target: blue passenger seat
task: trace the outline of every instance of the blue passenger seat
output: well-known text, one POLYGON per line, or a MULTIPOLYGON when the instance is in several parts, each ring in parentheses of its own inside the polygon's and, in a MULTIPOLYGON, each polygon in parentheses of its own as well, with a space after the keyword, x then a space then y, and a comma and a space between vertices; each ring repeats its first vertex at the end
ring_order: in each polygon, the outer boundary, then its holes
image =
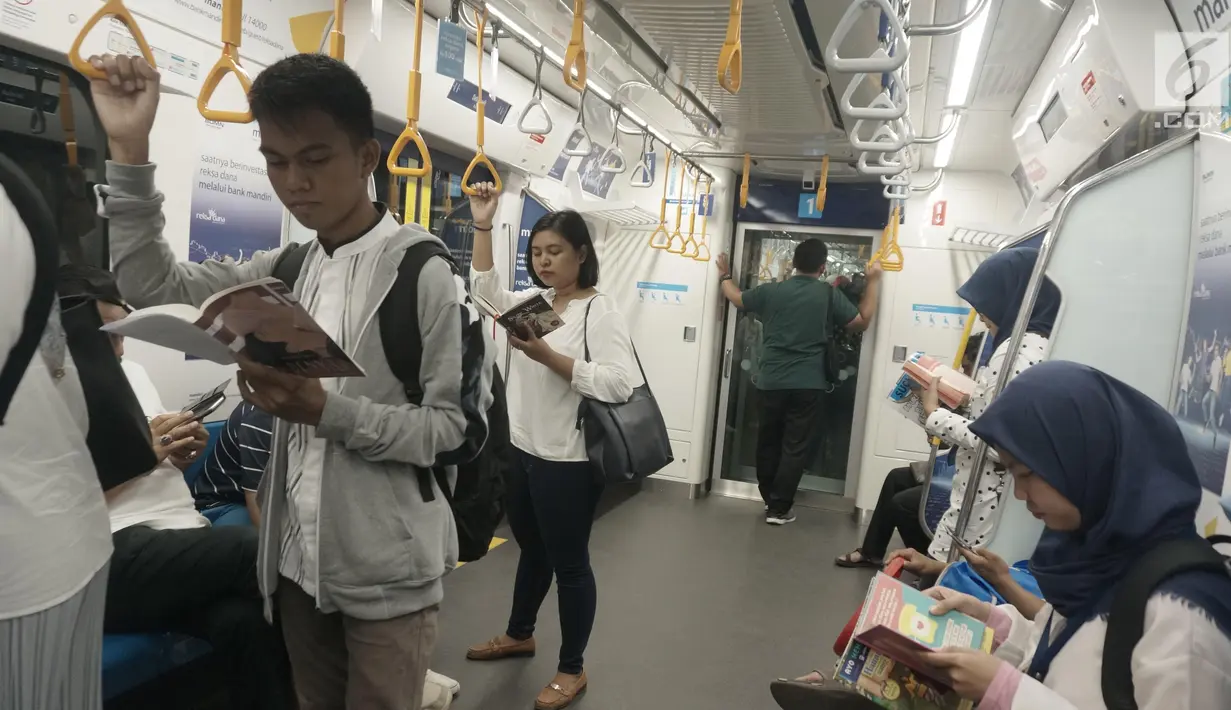
MULTIPOLYGON (((106 634, 103 643, 103 695, 105 700, 111 700, 176 668, 208 654, 211 650, 209 644, 202 640, 179 634, 168 633, 156 634, 106 634)), ((226 421, 207 423, 206 428, 210 433, 210 440, 202 456, 184 475, 190 489, 200 472, 226 421)))

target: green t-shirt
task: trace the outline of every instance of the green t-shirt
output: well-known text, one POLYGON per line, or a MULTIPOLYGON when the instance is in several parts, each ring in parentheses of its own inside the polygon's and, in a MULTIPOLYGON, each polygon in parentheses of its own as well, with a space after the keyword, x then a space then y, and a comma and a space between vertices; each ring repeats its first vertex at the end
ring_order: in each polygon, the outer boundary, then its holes
POLYGON ((796 274, 787 281, 765 284, 742 293, 743 309, 760 317, 763 324, 763 343, 758 388, 762 390, 802 389, 807 390, 828 389, 824 365, 825 345, 832 331, 845 326, 859 315, 859 311, 844 294, 818 278, 796 274))

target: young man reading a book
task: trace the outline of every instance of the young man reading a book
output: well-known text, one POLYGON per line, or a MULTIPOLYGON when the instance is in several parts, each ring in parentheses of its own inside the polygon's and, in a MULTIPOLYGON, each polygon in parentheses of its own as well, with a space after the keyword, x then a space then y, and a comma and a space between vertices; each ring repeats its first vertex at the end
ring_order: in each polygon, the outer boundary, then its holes
MULTIPOLYGON (((249 95, 273 189, 292 216, 318 236, 308 247, 294 289, 311 316, 366 372, 366 377, 311 380, 250 364, 241 364, 240 387, 246 400, 276 417, 270 462, 260 486, 260 551, 256 571, 270 618, 276 602, 293 669, 301 709, 401 710, 420 707, 428 661, 436 640, 437 610, 443 596, 442 577, 457 564, 458 546, 453 515, 441 491, 425 496, 418 471, 467 443, 468 424, 481 423, 490 401, 491 354, 462 280, 444 259, 429 258, 417 276, 417 312, 421 350, 420 405, 409 404, 408 386, 392 373, 375 321, 407 251, 420 242, 439 241, 417 225, 402 226, 368 195, 368 181, 382 154, 374 132, 372 98, 357 74, 344 63, 319 54, 301 54, 278 61, 257 76, 249 95), (473 351, 485 357, 462 359, 473 351), (477 352, 467 344, 480 339, 477 352)), ((112 256, 121 287, 135 306, 185 302, 197 306, 222 289, 273 276, 280 251, 258 254, 246 262, 178 263, 163 234, 162 196, 155 188, 149 141, 159 98, 159 74, 139 58, 107 56, 90 59, 108 78, 92 82, 94 101, 110 142, 107 184, 99 188, 103 214, 109 217, 112 256)))

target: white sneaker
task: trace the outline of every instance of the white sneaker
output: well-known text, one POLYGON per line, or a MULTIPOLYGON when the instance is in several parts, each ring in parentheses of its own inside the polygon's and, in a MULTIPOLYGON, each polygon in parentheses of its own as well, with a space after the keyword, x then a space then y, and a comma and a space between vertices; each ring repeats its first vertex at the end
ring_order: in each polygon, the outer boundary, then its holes
POLYGON ((448 710, 453 700, 453 697, 448 687, 434 682, 428 679, 424 687, 422 710, 448 710))
POLYGON ((429 669, 426 674, 426 682, 433 683, 441 686, 448 690, 450 696, 454 697, 458 695, 460 691, 460 683, 453 679, 433 671, 429 669))

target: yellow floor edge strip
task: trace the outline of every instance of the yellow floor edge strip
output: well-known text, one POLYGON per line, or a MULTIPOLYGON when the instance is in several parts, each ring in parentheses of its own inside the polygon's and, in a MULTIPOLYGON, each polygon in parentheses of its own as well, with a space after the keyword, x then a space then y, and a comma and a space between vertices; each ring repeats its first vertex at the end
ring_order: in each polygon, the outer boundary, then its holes
MULTIPOLYGON (((494 537, 491 542, 489 546, 489 551, 493 550, 499 546, 507 542, 507 539, 496 537, 494 537)), ((457 566, 459 568, 463 566, 468 563, 463 562, 459 562, 457 566)))

